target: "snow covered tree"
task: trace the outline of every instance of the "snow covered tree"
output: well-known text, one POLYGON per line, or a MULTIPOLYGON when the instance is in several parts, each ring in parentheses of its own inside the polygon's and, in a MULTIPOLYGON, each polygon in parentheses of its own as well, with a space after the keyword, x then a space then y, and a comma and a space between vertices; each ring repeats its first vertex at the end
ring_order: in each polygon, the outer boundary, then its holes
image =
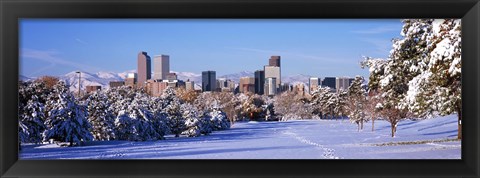
POLYGON ((63 81, 59 81, 56 85, 53 86, 53 92, 51 98, 58 98, 55 100, 48 100, 51 109, 48 113, 48 117, 45 122, 47 129, 43 133, 44 142, 51 139, 62 142, 69 142, 71 146, 77 145, 83 142, 92 140, 93 137, 89 130, 91 126, 88 122, 87 117, 88 113, 86 107, 77 104, 74 97, 72 93, 68 91, 68 88, 63 81))
POLYGON ((97 91, 99 92, 95 92, 89 96, 86 102, 88 111, 88 120, 91 125, 91 133, 93 134, 94 140, 101 140, 99 141, 108 140, 115 140, 115 127, 114 120, 115 122, 115 117, 110 107, 110 103, 105 93, 101 91, 97 91))
POLYGON ((117 131, 116 135, 120 140, 141 141, 154 140, 163 139, 165 131, 160 127, 159 127, 156 119, 154 114, 150 109, 150 98, 146 94, 142 92, 137 92, 135 96, 131 103, 124 109, 119 111, 119 113, 115 121, 116 131, 117 131))
POLYGON ((334 116, 335 100, 331 98, 334 97, 334 93, 332 93, 330 88, 328 87, 324 87, 318 89, 312 93, 312 97, 311 101, 313 105, 314 106, 320 111, 322 118, 326 118, 326 117, 328 113, 332 119, 334 116))
POLYGON ((185 129, 185 120, 182 116, 181 109, 181 104, 179 99, 176 95, 174 89, 170 87, 168 87, 163 93, 161 97, 164 101, 165 105, 163 108, 163 112, 165 112, 167 116, 168 120, 167 123, 170 128, 171 133, 175 135, 175 137, 179 137, 179 136, 185 129))
POLYGON ((360 76, 356 76, 354 80, 348 89, 348 111, 349 109, 348 115, 352 123, 356 123, 358 127, 358 131, 363 129, 363 123, 366 122, 365 112, 366 96, 366 92, 364 88, 362 86, 364 79, 360 76))
POLYGON ((215 107, 212 112, 209 113, 210 118, 209 116, 210 121, 209 122, 211 127, 214 131, 218 130, 222 130, 229 129, 231 125, 230 126, 230 121, 227 117, 225 113, 219 108, 215 107))
POLYGON ((461 123, 462 116, 461 87, 461 23, 460 19, 437 19, 431 21, 431 33, 428 33, 425 41, 427 47, 423 55, 423 65, 418 75, 409 82, 409 87, 407 101, 409 109, 417 115, 423 117, 430 117, 437 113, 441 115, 448 115, 456 112, 458 116, 458 138, 462 138, 461 123))
POLYGON ((196 137, 201 135, 203 127, 202 122, 198 115, 198 113, 193 105, 186 103, 185 103, 181 105, 182 115, 182 117, 185 118, 185 122, 186 130, 181 133, 185 135, 186 135, 190 137, 196 137))
POLYGON ((334 109, 334 113, 335 113, 337 117, 341 117, 343 119, 344 116, 347 116, 348 113, 347 106, 348 92, 342 90, 340 91, 334 95, 334 98, 337 98, 333 101, 335 101, 334 109))
POLYGON ((44 105, 38 101, 38 97, 34 94, 31 99, 25 105, 21 104, 19 110, 19 118, 20 116, 19 123, 20 128, 19 137, 21 142, 26 143, 41 143, 43 139, 43 135, 42 134, 45 129, 44 121, 45 121, 44 109, 44 105))
MULTIPOLYGON (((461 27, 460 20, 448 19, 418 19, 412 20, 408 19, 403 21, 404 25, 402 29, 402 38, 393 40, 393 47, 387 60, 374 62, 371 58, 367 58, 362 65, 370 67, 371 72, 369 85, 372 89, 381 90, 383 99, 382 108, 386 110, 394 111, 387 114, 398 113, 393 118, 405 119, 412 113, 417 117, 427 118, 432 117, 438 114, 445 115, 456 112, 458 115, 459 132, 458 137, 461 138, 461 44, 461 27)), ((394 121, 393 126, 399 121, 394 121)), ((392 118, 387 118, 387 120, 392 120, 392 118)))

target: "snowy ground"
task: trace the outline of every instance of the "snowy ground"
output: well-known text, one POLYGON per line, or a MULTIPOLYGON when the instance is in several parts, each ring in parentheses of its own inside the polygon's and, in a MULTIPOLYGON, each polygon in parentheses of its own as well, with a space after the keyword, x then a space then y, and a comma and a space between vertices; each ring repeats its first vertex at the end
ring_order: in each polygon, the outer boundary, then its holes
POLYGON ((461 159, 461 142, 453 140, 457 135, 457 115, 449 116, 420 121, 401 121, 398 126, 396 137, 390 137, 390 125, 384 121, 375 121, 376 130, 372 132, 370 122, 366 124, 363 131, 357 132, 356 125, 344 120, 321 120, 274 122, 251 122, 235 123, 230 130, 214 132, 210 135, 193 138, 182 137, 178 138, 169 137, 165 140, 146 142, 113 141, 107 142, 90 142, 86 146, 76 147, 59 147, 53 144, 45 145, 24 145, 20 153, 20 159, 334 159, 338 158, 343 159, 461 159), (417 141, 416 144, 404 143, 417 141))

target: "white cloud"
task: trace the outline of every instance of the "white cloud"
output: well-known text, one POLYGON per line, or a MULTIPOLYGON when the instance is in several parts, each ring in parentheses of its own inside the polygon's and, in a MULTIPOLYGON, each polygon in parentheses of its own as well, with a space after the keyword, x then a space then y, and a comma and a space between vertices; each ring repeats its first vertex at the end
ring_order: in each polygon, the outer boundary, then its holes
POLYGON ((81 70, 83 71, 90 72, 101 71, 101 69, 100 68, 85 64, 75 62, 59 57, 60 53, 56 50, 41 50, 25 48, 20 49, 20 58, 30 59, 35 60, 40 60, 48 63, 48 65, 43 66, 39 66, 38 70, 32 72, 30 75, 37 74, 44 71, 54 69, 55 66, 62 66, 71 67, 77 70, 81 70))
POLYGON ((74 40, 81 44, 88 45, 88 43, 78 38, 77 38, 74 40))

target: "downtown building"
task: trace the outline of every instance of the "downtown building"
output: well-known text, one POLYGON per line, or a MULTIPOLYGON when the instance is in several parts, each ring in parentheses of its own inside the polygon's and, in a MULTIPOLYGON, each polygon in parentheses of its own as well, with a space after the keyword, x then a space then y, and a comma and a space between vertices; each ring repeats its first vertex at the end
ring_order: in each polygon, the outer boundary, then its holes
POLYGON ((337 77, 336 80, 336 88, 335 86, 336 92, 340 92, 341 90, 345 91, 348 90, 348 89, 350 85, 351 78, 347 77, 337 77))
POLYGON ((235 88, 235 82, 229 79, 223 78, 219 78, 218 80, 217 78, 216 91, 221 92, 234 92, 235 88))
POLYGON ((202 74, 202 91, 204 92, 209 91, 211 92, 216 90, 216 72, 214 71, 203 71, 202 74))
POLYGON ((273 96, 277 94, 277 87, 276 78, 275 78, 270 77, 265 79, 265 95, 269 96, 273 96))
POLYGON ((195 86, 194 81, 190 81, 188 78, 187 81, 185 83, 185 87, 186 91, 194 91, 195 90, 195 86))
POLYGON ((255 93, 255 78, 253 77, 241 77, 239 83, 239 91, 242 93, 246 93, 250 92, 251 93, 255 93))
POLYGON ((276 66, 264 66, 265 78, 265 82, 267 82, 267 79, 270 78, 275 78, 275 89, 278 90, 279 90, 281 82, 281 71, 280 67, 276 66))
POLYGON ((138 52, 137 61, 137 73, 138 77, 136 83, 138 88, 139 87, 144 87, 147 81, 147 80, 151 79, 151 60, 150 56, 147 55, 147 52, 143 52, 143 51, 139 53, 138 52))
POLYGON ((336 87, 336 78, 334 77, 325 77, 323 81, 322 82, 322 87, 328 87, 332 89, 335 89, 336 87))
POLYGON ((154 66, 153 79, 156 80, 162 80, 167 79, 167 76, 170 72, 170 63, 169 56, 167 55, 158 55, 154 56, 154 66))
POLYGON ((321 87, 321 80, 320 78, 312 77, 313 78, 309 78, 309 93, 311 94, 321 87))
POLYGON ((265 72, 262 70, 258 70, 254 72, 255 82, 254 80, 255 89, 255 93, 261 95, 265 94, 264 93, 265 79, 265 72))
POLYGON ((135 88, 137 83, 137 73, 128 73, 125 79, 124 85, 125 84, 127 86, 129 86, 135 88))

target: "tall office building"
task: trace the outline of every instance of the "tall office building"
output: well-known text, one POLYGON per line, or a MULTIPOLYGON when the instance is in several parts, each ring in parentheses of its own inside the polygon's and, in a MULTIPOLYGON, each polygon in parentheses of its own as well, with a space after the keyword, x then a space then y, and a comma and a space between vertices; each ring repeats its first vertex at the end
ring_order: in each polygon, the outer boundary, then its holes
POLYGON ((280 56, 271 56, 271 58, 269 60, 269 66, 274 66, 281 67, 280 64, 280 58, 281 60, 280 56))
POLYGON ((137 67, 138 67, 137 71, 138 75, 137 84, 139 87, 144 86, 147 81, 147 80, 151 79, 151 60, 150 56, 147 55, 147 52, 143 52, 143 51, 138 54, 137 63, 137 67))
POLYGON ((264 93, 265 74, 266 73, 262 70, 258 70, 254 72, 255 80, 255 93, 261 95, 265 94, 264 93))
POLYGON ((337 77, 336 80, 336 91, 339 92, 341 90, 348 90, 349 84, 349 82, 350 78, 346 77, 337 77))
POLYGON ((264 66, 265 79, 265 83, 267 78, 274 78, 276 79, 275 84, 276 82, 276 88, 278 89, 280 88, 281 80, 281 74, 280 67, 276 66, 264 66))
POLYGON ((322 86, 326 86, 331 88, 334 89, 336 88, 336 78, 334 77, 325 77, 322 83, 322 86))
POLYGON ((202 74, 202 91, 215 91, 216 87, 216 72, 214 71, 203 71, 202 74))
POLYGON ((155 56, 154 57, 154 74, 153 79, 156 80, 161 80, 166 79, 168 73, 170 73, 169 56, 167 55, 157 55, 155 56))
POLYGON ((309 90, 310 94, 311 94, 318 89, 321 84, 320 79, 318 78, 310 78, 309 81, 309 90))
POLYGON ((266 78, 265 81, 265 94, 269 96, 272 96, 276 94, 277 92, 277 87, 276 78, 266 78))

